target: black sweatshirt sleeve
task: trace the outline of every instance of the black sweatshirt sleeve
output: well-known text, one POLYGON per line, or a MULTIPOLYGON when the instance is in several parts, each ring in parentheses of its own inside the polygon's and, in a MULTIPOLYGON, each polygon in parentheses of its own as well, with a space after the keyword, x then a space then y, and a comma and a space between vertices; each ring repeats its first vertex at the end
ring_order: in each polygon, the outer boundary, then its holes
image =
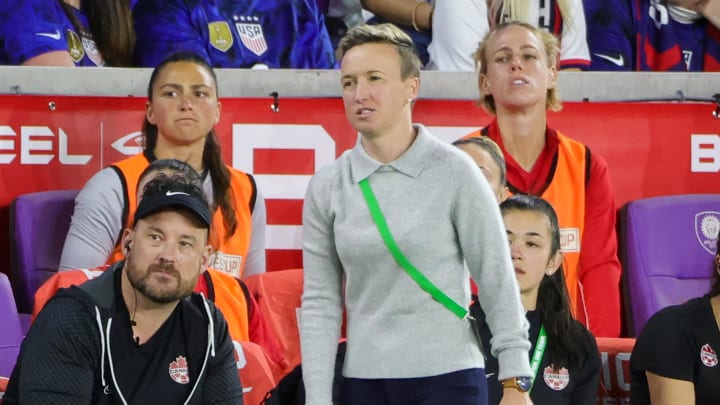
POLYGON ((4 400, 8 403, 39 404, 62 404, 75 405, 92 403, 95 384, 99 383, 100 357, 99 331, 93 315, 87 305, 72 297, 65 296, 56 298, 50 301, 37 317, 23 342, 16 366, 8 386, 8 391, 4 400))
POLYGON ((209 363, 203 390, 204 395, 203 403, 208 405, 215 404, 230 404, 243 405, 243 394, 238 371, 237 364, 234 353, 234 346, 228 332, 227 324, 222 314, 214 306, 211 306, 214 319, 215 327, 215 357, 211 358, 209 363))

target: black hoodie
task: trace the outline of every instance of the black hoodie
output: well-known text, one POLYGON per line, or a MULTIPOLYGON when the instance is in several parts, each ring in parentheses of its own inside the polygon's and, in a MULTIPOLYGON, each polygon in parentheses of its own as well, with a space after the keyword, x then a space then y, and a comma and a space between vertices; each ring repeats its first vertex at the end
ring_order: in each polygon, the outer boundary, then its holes
MULTIPOLYGON (((102 276, 79 285, 60 290, 47 304, 38 316, 23 342, 16 366, 11 376, 3 401, 3 405, 24 404, 124 404, 123 387, 117 387, 115 375, 117 367, 111 367, 123 361, 123 353, 113 353, 109 348, 108 332, 114 317, 119 321, 125 309, 118 298, 120 277, 123 266, 122 260, 108 268, 102 276)), ((189 369, 191 388, 184 404, 242 404, 242 389, 238 377, 233 344, 228 335, 226 321, 213 304, 200 295, 194 294, 180 301, 183 332, 189 349, 187 363, 202 366, 189 369)), ((139 389, 131 402, 147 404, 138 394, 143 391, 139 389)))

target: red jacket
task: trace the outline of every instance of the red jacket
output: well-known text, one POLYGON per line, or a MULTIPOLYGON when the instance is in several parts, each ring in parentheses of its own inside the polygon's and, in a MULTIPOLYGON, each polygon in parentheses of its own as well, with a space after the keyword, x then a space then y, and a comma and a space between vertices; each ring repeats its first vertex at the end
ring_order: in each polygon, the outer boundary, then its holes
MULTIPOLYGON (((586 147, 586 158, 584 159, 586 178, 585 190, 584 229, 580 242, 582 247, 577 272, 577 278, 582 288, 585 314, 579 313, 575 314, 590 330, 597 337, 619 337, 621 327, 620 286, 621 268, 617 254, 617 240, 615 227, 616 215, 614 196, 606 162, 601 156, 593 153, 586 147)), ((526 172, 505 149, 496 120, 485 128, 468 136, 484 135, 492 139, 500 146, 506 159, 507 171, 507 185, 512 193, 522 193, 544 197, 544 194, 554 180, 560 145, 558 133, 550 128, 546 129, 546 145, 530 172, 526 172)))

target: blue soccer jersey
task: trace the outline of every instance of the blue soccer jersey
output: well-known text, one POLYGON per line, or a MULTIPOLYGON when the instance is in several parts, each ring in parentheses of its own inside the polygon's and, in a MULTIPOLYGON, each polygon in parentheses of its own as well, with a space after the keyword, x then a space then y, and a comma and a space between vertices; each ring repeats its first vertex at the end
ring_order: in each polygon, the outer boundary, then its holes
POLYGON ((69 8, 83 28, 82 32, 74 26, 60 2, 56 0, 23 0, 9 2, 0 11, 0 64, 9 65, 19 65, 32 58, 49 52, 60 51, 68 51, 76 66, 100 66, 105 65, 103 59, 89 33, 87 16, 80 10, 69 8))
POLYGON ((720 31, 702 18, 691 23, 679 22, 673 19, 667 6, 655 0, 584 0, 588 26, 588 42, 591 54, 591 70, 679 71, 720 71, 720 31))
POLYGON ((335 64, 333 51, 323 17, 314 0, 140 0, 133 11, 137 36, 135 60, 138 65, 152 67, 156 66, 169 55, 178 51, 190 51, 202 56, 214 67, 227 68, 249 68, 259 64, 274 68, 319 69, 333 68, 335 64))

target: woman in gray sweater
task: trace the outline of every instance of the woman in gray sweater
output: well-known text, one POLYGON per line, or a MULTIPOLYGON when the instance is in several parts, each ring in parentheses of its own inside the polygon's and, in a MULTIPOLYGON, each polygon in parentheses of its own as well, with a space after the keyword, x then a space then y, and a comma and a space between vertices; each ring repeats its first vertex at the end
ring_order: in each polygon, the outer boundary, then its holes
POLYGON ((424 126, 412 123, 411 108, 419 90, 419 62, 410 38, 390 24, 354 27, 340 43, 342 90, 347 119, 360 134, 357 145, 314 176, 308 188, 303 215, 303 247, 305 275, 301 317, 301 343, 307 404, 330 404, 336 351, 344 309, 347 313, 347 351, 343 367, 342 404, 486 404, 487 398, 483 359, 472 324, 464 315, 470 300, 469 277, 473 277, 480 287, 481 304, 493 333, 492 352, 499 361, 499 375, 490 377, 507 381, 502 404, 530 404, 525 388, 530 376, 528 332, 499 211, 493 192, 477 166, 466 154, 432 136, 424 126), (460 308, 454 313, 448 310, 453 304, 441 304, 416 283, 390 252, 371 214, 369 193, 373 195, 394 241, 412 266, 460 308))

